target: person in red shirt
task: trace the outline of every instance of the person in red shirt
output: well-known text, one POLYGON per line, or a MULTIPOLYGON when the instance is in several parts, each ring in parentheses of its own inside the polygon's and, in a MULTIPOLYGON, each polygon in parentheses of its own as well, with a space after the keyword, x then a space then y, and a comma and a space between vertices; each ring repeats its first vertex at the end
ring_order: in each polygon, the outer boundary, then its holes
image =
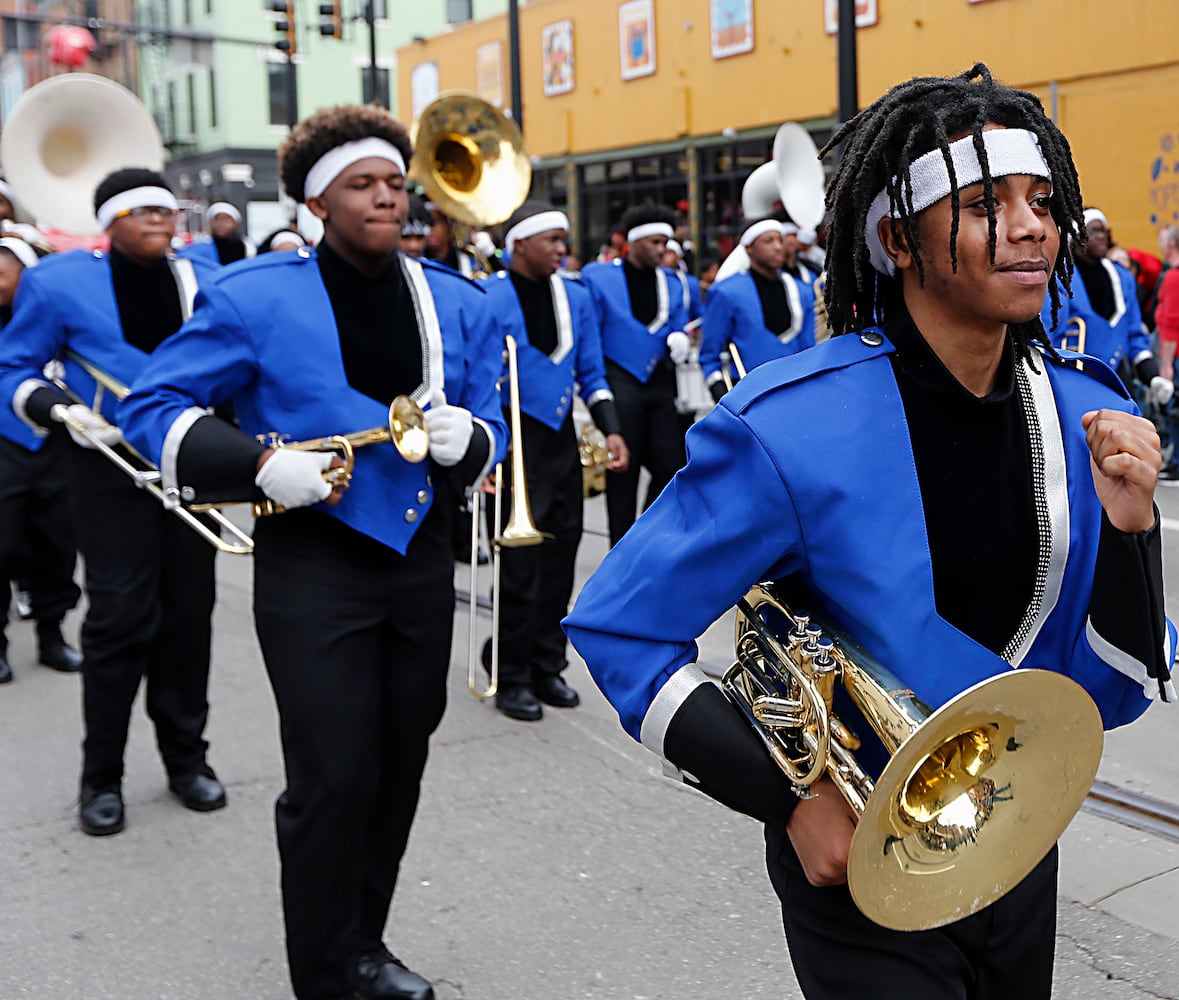
POLYGON ((1179 345, 1179 226, 1171 225, 1161 229, 1159 241, 1164 267, 1159 282, 1155 320, 1160 342, 1160 373, 1165 377, 1172 378, 1176 350, 1179 345))

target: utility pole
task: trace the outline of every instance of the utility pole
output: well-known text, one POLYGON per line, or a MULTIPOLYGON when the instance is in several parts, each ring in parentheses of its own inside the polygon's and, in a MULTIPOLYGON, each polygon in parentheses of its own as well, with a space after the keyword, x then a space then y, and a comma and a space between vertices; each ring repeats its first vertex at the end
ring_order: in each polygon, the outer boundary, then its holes
MULTIPOLYGON (((855 11, 855 0, 838 0, 837 56, 838 70, 838 117, 840 126, 858 114, 858 83, 855 11)), ((841 157, 842 149, 835 149, 833 159, 836 165, 841 157)))
POLYGON ((378 77, 375 14, 375 5, 371 0, 367 1, 365 7, 365 14, 369 35, 369 61, 370 101, 385 108, 386 104, 378 89, 378 77))
POLYGON ((518 0, 509 0, 508 16, 509 24, 509 49, 511 114, 518 128, 523 134, 523 118, 521 85, 518 0))

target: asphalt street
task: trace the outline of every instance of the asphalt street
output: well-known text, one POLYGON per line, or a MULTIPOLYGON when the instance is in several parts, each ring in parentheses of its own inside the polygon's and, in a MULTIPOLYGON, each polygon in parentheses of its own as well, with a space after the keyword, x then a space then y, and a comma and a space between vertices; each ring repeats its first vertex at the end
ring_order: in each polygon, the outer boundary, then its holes
MULTIPOLYGON (((578 710, 549 710, 540 724, 514 723, 466 693, 467 616, 456 619, 448 712, 434 741, 418 818, 402 872, 386 942, 412 966, 435 982, 439 1000, 698 1000, 800 997, 788 962, 777 905, 764 871, 759 826, 662 776, 658 761, 626 736, 578 661, 565 675, 584 696, 578 710)), ((272 809, 283 782, 276 715, 255 639, 250 612, 250 561, 221 556, 211 691, 210 758, 229 790, 229 808, 209 815, 187 812, 169 793, 141 705, 136 710, 127 757, 127 829, 119 836, 94 840, 76 829, 80 712, 79 680, 37 666, 31 625, 9 625, 15 682, 0 690, 0 1000, 279 1000, 290 996, 284 954, 272 809)), ((1061 1000, 1179 998, 1179 844, 1082 811, 1063 839, 1055 996, 1061 1000)), ((1109 735, 1100 778, 1172 802, 1179 802, 1178 708, 1155 706, 1136 725, 1109 735)), ((1179 595, 1179 490, 1160 489, 1170 593, 1179 595)), ((731 654, 731 633, 723 620, 702 639, 702 660, 721 667, 731 654)), ((590 534, 582 544, 580 573, 584 579, 605 553, 605 539, 590 534)), ((602 500, 587 505, 590 528, 603 526, 602 500)))

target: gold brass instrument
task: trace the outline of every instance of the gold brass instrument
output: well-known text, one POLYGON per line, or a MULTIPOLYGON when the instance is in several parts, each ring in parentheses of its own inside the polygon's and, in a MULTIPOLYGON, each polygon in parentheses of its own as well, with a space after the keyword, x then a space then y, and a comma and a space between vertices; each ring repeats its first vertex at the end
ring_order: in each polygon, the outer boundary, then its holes
MULTIPOLYGON (((140 469, 130 462, 114 448, 99 439, 83 424, 66 417, 61 421, 90 442, 96 450, 132 479, 137 487, 147 490, 167 508, 218 550, 228 554, 249 555, 253 550, 253 539, 217 509, 193 508, 181 505, 179 496, 163 488, 159 470, 124 441, 121 445, 148 468, 140 469), (193 512, 199 509, 213 521, 218 530, 213 530, 193 512), (235 540, 230 541, 222 536, 223 531, 235 540)), ((103 393, 108 391, 120 401, 129 393, 128 387, 76 352, 67 349, 65 356, 78 365, 94 379, 97 387, 93 402, 85 404, 62 379, 55 376, 52 381, 73 400, 89 406, 96 413, 100 413, 103 393)))
MULTIPOLYGON (((1079 354, 1085 353, 1087 327, 1085 319, 1077 314, 1070 317, 1061 336, 1061 348, 1073 351, 1079 354), (1074 341, 1070 346, 1069 340, 1074 341)), ((1080 358, 1073 362, 1078 369, 1083 369, 1083 362, 1080 358)))
POLYGON ((608 464, 612 458, 605 435, 589 421, 581 426, 578 441, 579 458, 583 473, 583 495, 586 499, 605 493, 608 464))
POLYGON ((477 677, 477 665, 475 616, 482 515, 482 493, 473 493, 470 563, 470 600, 468 690, 476 697, 483 700, 493 697, 498 689, 500 586, 500 560, 502 549, 524 547, 539 544, 551 536, 538 530, 532 518, 529 502, 524 462, 516 339, 507 334, 505 342, 510 408, 512 497, 508 521, 501 531, 503 470, 502 463, 496 467, 494 498, 494 522, 498 532, 492 541, 492 575, 493 579, 491 649, 488 686, 481 689, 477 677))
MULTIPOLYGON (((343 466, 326 469, 323 477, 332 487, 345 486, 350 482, 354 464, 354 449, 374 444, 392 443, 407 462, 416 463, 423 461, 429 454, 429 436, 424 413, 419 405, 409 396, 399 395, 391 403, 386 424, 344 435, 335 435, 295 442, 287 441, 275 432, 262 439, 269 447, 318 452, 333 451, 343 459, 343 466)), ((286 509, 268 498, 253 505, 255 517, 270 516, 286 509)))
POLYGON ((531 167, 518 126, 490 103, 471 93, 455 91, 443 94, 426 106, 413 124, 411 135, 414 151, 408 176, 419 182, 430 200, 446 215, 478 228, 504 222, 526 198, 531 184, 531 167))
POLYGON ((737 381, 744 378, 747 374, 741 355, 735 343, 730 341, 727 348, 729 360, 725 362, 722 357, 721 374, 727 390, 731 391, 737 381), (728 369, 731 362, 736 374, 736 380, 728 369))
POLYGON ((1104 740, 1100 715, 1087 693, 1068 677, 1046 670, 1016 669, 976 684, 933 711, 834 623, 789 607, 773 584, 758 584, 738 604, 735 660, 721 684, 801 796, 824 775, 831 779, 859 817, 848 860, 848 886, 859 909, 876 923, 899 931, 940 927, 984 908, 1016 885, 1046 855, 1082 804, 1096 773, 1104 740), (855 761, 860 740, 832 710, 833 695, 841 684, 891 756, 875 781, 855 761))

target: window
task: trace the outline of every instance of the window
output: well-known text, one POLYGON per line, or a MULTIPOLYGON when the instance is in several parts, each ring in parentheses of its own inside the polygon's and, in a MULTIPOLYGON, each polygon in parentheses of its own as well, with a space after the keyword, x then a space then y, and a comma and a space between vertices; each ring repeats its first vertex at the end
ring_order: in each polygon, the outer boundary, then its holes
POLYGON ((186 80, 187 104, 187 113, 186 118, 187 126, 185 132, 186 135, 195 135, 197 130, 196 115, 196 86, 195 73, 188 73, 186 80))
POLYGON ((178 129, 177 108, 176 86, 174 81, 167 82, 167 115, 168 127, 166 131, 166 137, 173 140, 175 139, 178 129))
POLYGON ((268 63, 269 107, 269 119, 271 125, 291 125, 298 119, 297 98, 296 96, 292 106, 290 91, 294 89, 290 84, 294 78, 297 64, 285 62, 268 63))
POLYGON ((472 20, 472 0, 447 0, 446 7, 446 16, 448 24, 464 23, 472 20))
MULTIPOLYGON (((389 83, 389 69, 378 67, 376 73, 376 101, 381 107, 388 108, 390 100, 389 83)), ((371 103, 375 100, 372 91, 372 78, 370 67, 361 67, 361 87, 363 103, 371 103)))
POLYGON ((214 129, 218 127, 217 91, 215 72, 211 67, 208 75, 209 93, 208 91, 209 107, 209 127, 214 129))
POLYGON ((370 0, 373 4, 373 15, 376 20, 388 19, 388 0, 370 0))
POLYGON ((187 26, 191 25, 193 21, 192 0, 183 0, 183 24, 187 26))

